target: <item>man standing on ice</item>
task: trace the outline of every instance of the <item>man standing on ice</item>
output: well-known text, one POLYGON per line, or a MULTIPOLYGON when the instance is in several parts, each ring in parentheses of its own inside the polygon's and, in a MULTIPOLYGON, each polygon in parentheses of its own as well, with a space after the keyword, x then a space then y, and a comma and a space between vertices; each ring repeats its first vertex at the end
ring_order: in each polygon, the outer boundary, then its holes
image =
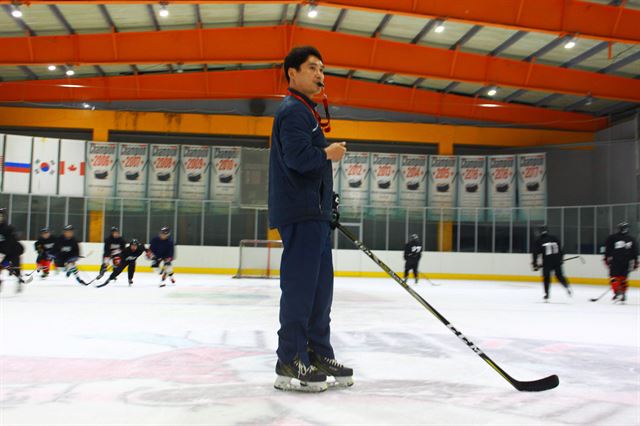
POLYGON ((271 228, 277 228, 281 236, 284 248, 281 261, 280 278, 281 295, 280 306, 280 324, 276 370, 277 378, 274 385, 277 389, 319 392, 327 389, 327 376, 333 376, 338 384, 349 386, 353 384, 352 370, 336 362, 330 340, 330 314, 333 291, 333 271, 331 247, 332 216, 336 222, 338 216, 333 214, 334 204, 333 177, 331 161, 339 161, 346 151, 346 142, 328 144, 323 133, 328 130, 328 123, 323 123, 311 98, 321 92, 324 86, 323 61, 320 53, 312 46, 293 48, 284 60, 284 73, 289 85, 288 96, 284 98, 274 117, 269 175, 269 220, 271 228))
POLYGON ((635 238, 629 235, 629 225, 625 220, 618 225, 618 232, 611 235, 607 238, 605 245, 605 254, 604 261, 609 269, 610 281, 614 294, 613 301, 626 302, 626 293, 628 286, 628 277, 630 269, 637 270, 639 266, 638 255, 638 246, 635 238))
POLYGON ((562 266, 564 254, 562 250, 561 244, 558 238, 549 234, 547 226, 543 225, 539 230, 540 235, 534 244, 532 265, 535 272, 541 268, 543 269, 544 301, 548 301, 551 279, 551 273, 554 272, 558 280, 566 290, 568 295, 572 297, 572 292, 568 281, 564 275, 562 266), (538 258, 542 256, 542 266, 538 262, 538 258))

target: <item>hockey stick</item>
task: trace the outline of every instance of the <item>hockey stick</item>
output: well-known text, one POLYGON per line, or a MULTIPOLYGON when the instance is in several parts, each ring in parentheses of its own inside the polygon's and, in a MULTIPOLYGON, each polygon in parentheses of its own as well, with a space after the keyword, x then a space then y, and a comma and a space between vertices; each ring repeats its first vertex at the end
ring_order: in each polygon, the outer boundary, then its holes
POLYGON ((588 299, 592 302, 595 302, 599 300, 607 294, 610 290, 609 287, 606 291, 596 298, 594 298, 588 299))
POLYGON ((580 259, 581 263, 584 264, 585 264, 585 261, 583 257, 581 256, 575 256, 571 257, 568 258, 564 259, 563 258, 563 263, 564 262, 576 259, 580 259))
POLYGON ((539 380, 529 381, 518 381, 510 376, 495 363, 477 346, 459 331, 443 316, 416 292, 410 287, 394 272, 384 263, 379 259, 360 241, 347 229, 338 223, 337 228, 362 251, 400 285, 426 309, 448 328, 461 340, 499 374, 515 388, 520 391, 543 391, 555 388, 559 385, 559 379, 557 375, 552 375, 539 380))

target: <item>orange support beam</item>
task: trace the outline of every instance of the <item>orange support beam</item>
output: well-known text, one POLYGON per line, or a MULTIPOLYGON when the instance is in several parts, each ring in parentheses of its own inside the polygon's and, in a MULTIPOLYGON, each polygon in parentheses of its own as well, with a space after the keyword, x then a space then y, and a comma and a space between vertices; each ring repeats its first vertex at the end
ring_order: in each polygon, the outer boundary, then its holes
MULTIPOLYGON (((138 112, 74 109, 8 107, 0 107, 0 126, 36 128, 89 129, 105 129, 117 131, 247 136, 268 138, 271 134, 273 121, 272 117, 253 117, 230 115, 164 113, 160 112, 138 112)), ((338 140, 364 140, 383 143, 398 142, 441 145, 439 149, 441 153, 452 152, 453 144, 462 145, 518 147, 593 142, 593 133, 539 129, 500 128, 455 125, 341 120, 332 120, 331 138, 338 140)))
MULTIPOLYGON (((360 10, 385 14, 387 13, 425 18, 443 18, 447 20, 466 24, 498 27, 521 31, 541 32, 558 35, 576 34, 580 37, 616 42, 634 44, 640 43, 640 11, 620 6, 613 6, 584 1, 570 0, 469 0, 444 1, 422 0, 318 0, 318 5, 351 10, 360 10)), ((175 0, 166 2, 170 5, 175 4, 301 4, 302 0, 175 0)), ((84 4, 158 4, 159 0, 64 0, 65 5, 84 4)), ((24 0, 25 4, 60 4, 61 0, 24 0)), ((15 4, 15 0, 0 0, 0 4, 15 4)))
MULTIPOLYGON (((78 102, 126 100, 210 99, 253 98, 279 98, 284 96, 286 85, 280 69, 183 73, 181 74, 154 74, 112 77, 76 78, 77 79, 0 82, 0 102, 78 102)), ((332 104, 340 105, 505 123, 515 124, 523 126, 583 131, 594 131, 604 128, 608 123, 607 118, 596 118, 589 115, 492 101, 482 99, 354 80, 329 75, 325 81, 332 104)))
POLYGON ((63 64, 88 65, 103 64, 214 63, 280 63, 292 45, 314 45, 320 49, 327 65, 333 67, 406 75, 431 79, 441 79, 538 91, 559 93, 640 103, 640 80, 580 70, 432 47, 335 32, 292 26, 274 26, 137 32, 50 36, 0 38, 0 65, 32 65, 63 64))

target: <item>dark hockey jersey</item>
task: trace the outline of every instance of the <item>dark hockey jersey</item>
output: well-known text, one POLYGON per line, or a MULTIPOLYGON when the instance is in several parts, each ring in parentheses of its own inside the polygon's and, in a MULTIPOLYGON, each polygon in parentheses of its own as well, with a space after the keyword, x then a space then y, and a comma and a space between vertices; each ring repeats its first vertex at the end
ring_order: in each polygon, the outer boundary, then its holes
POLYGON ((404 251, 404 259, 408 261, 419 261, 421 257, 422 253, 422 245, 420 240, 414 240, 406 243, 404 251))
POLYGON ((126 244, 122 237, 115 238, 110 236, 105 239, 103 253, 103 257, 114 257, 120 255, 124 249, 126 244))
POLYGON ((56 243, 56 238, 50 235, 49 238, 44 238, 40 237, 34 244, 34 248, 38 253, 47 254, 53 254, 54 247, 56 243))
POLYGON ((636 240, 628 234, 617 233, 609 236, 606 241, 605 246, 605 259, 610 266, 618 270, 629 271, 631 261, 637 261, 638 257, 638 246, 636 240))
POLYGON ((140 244, 141 245, 138 245, 136 251, 132 250, 130 245, 125 248, 122 253, 122 258, 125 263, 134 262, 138 259, 137 258, 141 256, 145 251, 144 245, 140 244))
POLYGON ((15 233, 15 228, 9 224, 3 223, 0 226, 0 252, 8 257, 19 256, 25 251, 21 243, 19 242, 15 233))
POLYGON ((57 259, 61 259, 66 260, 66 259, 75 258, 79 257, 79 246, 74 236, 68 239, 63 235, 58 238, 54 247, 54 255, 57 259))
POLYGON ((150 246, 150 250, 155 258, 161 259, 174 258, 174 243, 171 237, 164 240, 157 236, 151 240, 150 246))
POLYGON ((556 265, 562 263, 563 253, 560 241, 555 236, 547 234, 538 238, 534 243, 533 256, 533 264, 537 264, 538 257, 542 256, 543 265, 556 265))

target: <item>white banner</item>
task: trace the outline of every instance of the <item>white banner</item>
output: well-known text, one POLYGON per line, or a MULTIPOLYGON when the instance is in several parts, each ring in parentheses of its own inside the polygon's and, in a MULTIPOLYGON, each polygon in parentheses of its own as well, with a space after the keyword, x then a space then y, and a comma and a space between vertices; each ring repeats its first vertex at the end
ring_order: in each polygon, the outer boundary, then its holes
POLYGON ((2 188, 3 177, 4 171, 4 148, 5 136, 4 134, 0 134, 0 191, 2 188))
POLYGON ((383 205, 396 208, 398 199, 398 154, 376 153, 371 153, 371 205, 383 205))
POLYGON ((487 188, 488 192, 488 207, 500 209, 506 209, 494 211, 496 220, 510 220, 512 214, 510 209, 515 207, 515 179, 516 155, 502 155, 498 156, 488 156, 488 184, 487 188))
POLYGON ((113 197, 115 194, 116 175, 115 170, 117 161, 117 145, 114 143, 98 142, 89 142, 87 145, 87 157, 88 172, 86 178, 86 195, 90 197, 113 197))
POLYGON ((476 220, 476 212, 478 220, 483 220, 484 216, 484 211, 475 209, 485 207, 486 181, 486 156, 459 156, 458 179, 458 207, 462 208, 460 212, 460 216, 461 220, 476 220))
POLYGON ((72 140, 64 139, 60 141, 59 174, 59 183, 58 194, 62 196, 75 196, 79 197, 84 196, 85 182, 85 162, 86 142, 79 140, 72 140))
MULTIPOLYGON (((368 152, 347 152, 342 160, 340 175, 340 188, 341 206, 358 207, 367 205, 369 201, 369 173, 370 165, 368 152)), ((349 213, 348 209, 342 208, 342 212, 349 213)))
POLYGON ((546 161, 546 153, 535 153, 533 154, 524 154, 518 155, 518 177, 519 207, 523 208, 522 212, 525 219, 527 216, 534 220, 544 220, 545 217, 543 208, 546 207, 547 200, 546 161))
POLYGON ((215 201, 234 202, 238 199, 239 177, 238 171, 240 166, 241 151, 241 147, 212 147, 212 165, 210 198, 215 201))
POLYGON ((149 149, 147 144, 138 144, 124 143, 118 145, 118 166, 117 191, 118 197, 138 199, 139 198, 144 198, 146 194, 148 154, 149 149))
POLYGON ((179 150, 177 145, 150 145, 151 152, 150 155, 150 163, 148 193, 148 198, 167 198, 171 199, 176 198, 176 176, 178 161, 179 150))
POLYGON ((4 183, 3 190, 6 192, 24 194, 28 194, 30 185, 31 169, 32 137, 28 136, 10 135, 6 135, 5 144, 4 183))
POLYGON ((31 193, 41 195, 57 195, 58 173, 59 139, 46 138, 42 137, 34 137, 33 144, 31 187, 31 193))
POLYGON ((426 183, 428 166, 426 155, 412 154, 403 154, 400 158, 400 191, 399 196, 400 202, 400 206, 405 207, 425 207, 427 203, 427 187, 426 183))
POLYGON ((209 181, 210 150, 208 146, 184 145, 181 148, 181 169, 179 189, 179 198, 191 200, 203 200, 207 198, 207 185, 209 181))
POLYGON ((449 219, 453 218, 453 210, 446 210, 454 207, 456 198, 457 156, 429 155, 429 183, 428 196, 429 216, 436 219, 441 217, 449 219))

